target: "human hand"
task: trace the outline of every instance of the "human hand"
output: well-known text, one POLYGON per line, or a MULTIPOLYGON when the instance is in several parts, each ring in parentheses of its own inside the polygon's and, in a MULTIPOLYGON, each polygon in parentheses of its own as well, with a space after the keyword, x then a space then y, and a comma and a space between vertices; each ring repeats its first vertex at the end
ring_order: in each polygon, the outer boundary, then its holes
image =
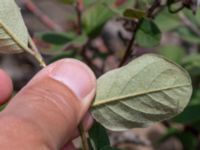
MULTIPOLYGON (((90 115, 85 115, 91 103, 96 91, 96 78, 90 69, 85 65, 77 60, 69 59, 64 59, 50 65, 43 69, 13 98, 11 100, 8 105, 0 115, 0 148, 6 150, 40 150, 70 150, 74 149, 71 141, 74 137, 78 136, 77 127, 81 120, 83 119, 84 128, 89 128, 92 122, 90 115)), ((4 103, 11 93, 12 89, 12 83, 8 76, 2 71, 0 71, 0 104, 4 103)))

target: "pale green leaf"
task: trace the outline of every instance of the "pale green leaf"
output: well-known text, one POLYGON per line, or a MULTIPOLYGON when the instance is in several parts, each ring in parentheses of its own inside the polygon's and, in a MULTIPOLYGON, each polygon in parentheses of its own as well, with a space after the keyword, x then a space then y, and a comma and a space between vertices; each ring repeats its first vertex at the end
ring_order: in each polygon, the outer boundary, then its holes
POLYGON ((191 80, 187 72, 179 66, 168 60, 158 55, 148 54, 149 55, 144 55, 134 60, 127 65, 119 69, 116 69, 107 73, 99 78, 97 84, 97 93, 96 98, 93 104, 92 110, 92 114, 95 119, 105 127, 108 129, 116 131, 124 130, 136 127, 145 127, 159 121, 165 120, 173 117, 182 112, 188 103, 191 96, 192 90, 191 80))
POLYGON ((20 9, 16 4, 14 0, 1 0, 0 5, 0 53, 17 53, 21 52, 26 49, 27 51, 28 47, 28 34, 27 29, 23 21, 20 11, 20 9))

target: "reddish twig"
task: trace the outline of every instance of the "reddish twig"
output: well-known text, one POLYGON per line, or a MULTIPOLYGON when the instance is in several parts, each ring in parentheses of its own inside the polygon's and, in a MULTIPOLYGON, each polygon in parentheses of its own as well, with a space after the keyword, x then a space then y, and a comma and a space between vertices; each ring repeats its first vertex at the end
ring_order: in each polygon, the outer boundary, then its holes
POLYGON ((82 12, 84 8, 83 1, 84 0, 77 0, 76 2, 75 9, 77 14, 77 18, 78 30, 78 34, 81 35, 82 33, 82 12))
POLYGON ((123 66, 124 64, 127 60, 131 54, 132 52, 132 48, 134 44, 136 36, 137 31, 140 26, 140 25, 142 22, 142 20, 140 20, 140 21, 136 23, 134 27, 132 36, 127 48, 124 56, 122 60, 119 65, 119 67, 123 66))
POLYGON ((22 2, 31 13, 32 13, 37 17, 38 17, 39 20, 49 28, 55 31, 63 31, 63 29, 56 23, 41 11, 31 0, 22 0, 22 2))
MULTIPOLYGON (((127 60, 130 56, 133 51, 133 46, 135 42, 136 34, 143 20, 144 19, 141 19, 137 22, 136 22, 133 28, 133 32, 132 30, 133 33, 130 41, 126 50, 124 57, 123 56, 121 63, 120 61, 119 67, 123 66, 126 62, 127 60)), ((159 9, 161 5, 161 1, 159 0, 155 0, 154 2, 148 10, 147 9, 146 16, 150 18, 154 18, 156 14, 155 13, 154 14, 155 10, 159 9)))

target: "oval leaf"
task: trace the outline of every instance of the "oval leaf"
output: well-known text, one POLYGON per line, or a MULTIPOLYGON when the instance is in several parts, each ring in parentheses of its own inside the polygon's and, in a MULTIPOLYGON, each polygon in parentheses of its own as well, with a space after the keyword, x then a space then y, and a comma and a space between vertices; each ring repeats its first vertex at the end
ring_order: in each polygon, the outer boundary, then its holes
POLYGON ((23 21, 20 11, 20 9, 16 4, 14 0, 1 0, 0 5, 0 53, 18 53, 23 51, 23 49, 28 49, 28 34, 27 29, 23 21))
POLYGON ((177 65, 166 59, 160 56, 149 54, 148 55, 144 55, 134 60, 127 65, 119 69, 114 70, 107 73, 98 79, 97 94, 96 98, 93 104, 92 110, 92 114, 94 118, 106 128, 115 131, 119 131, 128 129, 136 127, 145 127, 154 123, 160 121, 171 118, 172 117, 183 111, 188 103, 191 96, 192 91, 191 80, 187 72, 177 65))
POLYGON ((73 40, 74 36, 75 35, 68 35, 64 33, 49 32, 47 33, 43 33, 40 35, 39 35, 41 39, 45 42, 56 45, 63 45, 73 40))

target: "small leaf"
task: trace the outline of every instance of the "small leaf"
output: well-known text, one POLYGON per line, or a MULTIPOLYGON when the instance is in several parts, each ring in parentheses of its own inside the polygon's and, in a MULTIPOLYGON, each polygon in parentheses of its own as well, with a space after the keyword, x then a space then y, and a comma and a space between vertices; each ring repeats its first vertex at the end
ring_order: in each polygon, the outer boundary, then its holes
POLYGON ((17 53, 21 52, 26 49, 28 49, 28 34, 27 29, 23 21, 20 11, 20 9, 16 4, 14 0, 1 0, 0 5, 0 53, 17 53))
POLYGON ((83 14, 83 23, 84 29, 87 35, 91 37, 96 37, 101 31, 105 24, 114 14, 111 9, 107 7, 107 4, 103 3, 100 2, 102 1, 99 1, 87 9, 83 14))
MULTIPOLYGON (((50 46, 50 47, 45 48, 41 49, 41 51, 43 54, 50 55, 54 55, 52 56, 58 55, 62 55, 63 51, 66 51, 66 46, 67 48, 68 46, 67 50, 68 49, 67 51, 69 51, 69 47, 72 47, 70 49, 74 50, 78 50, 80 49, 79 47, 83 46, 87 41, 87 36, 84 34, 83 34, 79 36, 67 33, 68 34, 64 34, 64 36, 68 37, 64 40, 64 38, 62 43, 62 41, 58 41, 58 43, 56 39, 55 41, 53 40, 54 34, 53 36, 49 38, 43 37, 43 34, 41 35, 42 34, 36 35, 40 38, 46 41, 50 42, 52 41, 51 45, 50 46), (67 41, 68 40, 70 41, 67 41), (59 43, 61 44, 58 44, 59 43)), ((48 32, 47 35, 49 34, 48 32)))
POLYGON ((136 127, 145 127, 154 123, 171 118, 182 112, 188 103, 191 96, 192 90, 191 80, 188 74, 184 69, 170 61, 160 56, 150 54, 148 55, 144 55, 134 60, 127 65, 119 69, 116 69, 107 73, 99 78, 97 84, 97 93, 92 109, 92 114, 95 119, 105 127, 110 130, 117 131, 125 130, 130 129, 136 127))
POLYGON ((70 43, 71 44, 73 44, 77 46, 80 46, 86 43, 88 39, 87 36, 88 35, 83 34, 81 35, 80 35, 73 39, 70 43))
POLYGON ((93 144, 94 142, 95 149, 98 150, 99 150, 104 147, 110 145, 109 139, 105 128, 99 124, 100 123, 95 122, 91 129, 89 131, 89 135, 92 142, 93 144))
POLYGON ((129 18, 136 19, 140 19, 144 17, 145 16, 145 12, 141 10, 133 9, 126 9, 123 14, 124 16, 129 18))
POLYGON ((63 53, 57 55, 52 58, 51 58, 49 62, 52 63, 61 59, 66 58, 74 58, 75 56, 75 51, 73 50, 69 50, 65 52, 61 52, 63 53))
POLYGON ((71 35, 70 33, 70 35, 62 33, 50 32, 48 33, 43 33, 40 35, 39 35, 42 40, 48 43, 56 45, 62 45, 67 43, 73 40, 74 36, 75 35, 71 35))
POLYGON ((136 41, 140 46, 149 48, 157 46, 160 44, 161 36, 161 32, 160 30, 155 23, 151 20, 147 19, 143 19, 143 20, 139 28, 139 29, 136 34, 136 41))

